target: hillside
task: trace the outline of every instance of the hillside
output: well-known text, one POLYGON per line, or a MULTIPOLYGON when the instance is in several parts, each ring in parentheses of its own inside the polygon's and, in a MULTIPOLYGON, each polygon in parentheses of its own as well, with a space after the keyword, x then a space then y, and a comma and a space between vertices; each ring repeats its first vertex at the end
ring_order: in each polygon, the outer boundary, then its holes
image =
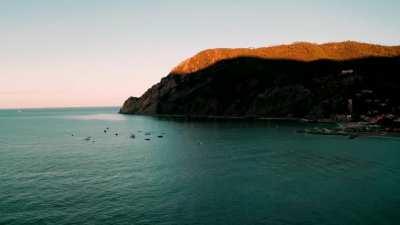
POLYGON ((231 49, 225 48, 209 49, 201 52, 181 63, 170 72, 174 74, 185 74, 192 73, 205 68, 219 61, 239 57, 253 57, 265 59, 280 59, 304 61, 313 61, 325 59, 328 60, 335 60, 339 61, 372 57, 392 57, 400 55, 400 46, 385 46, 349 41, 345 42, 320 44, 314 44, 306 42, 298 42, 288 45, 282 45, 260 48, 241 48, 231 49))
POLYGON ((400 91, 400 48, 352 42, 322 44, 298 43, 290 45, 282 45, 273 47, 252 49, 213 49, 204 51, 186 60, 173 69, 170 74, 152 87, 139 98, 131 97, 124 104, 120 112, 125 114, 172 115, 179 115, 205 117, 213 116, 230 117, 289 117, 317 119, 342 119, 351 114, 353 120, 371 120, 383 115, 389 115, 396 120, 400 114, 400 102, 397 96, 400 91))

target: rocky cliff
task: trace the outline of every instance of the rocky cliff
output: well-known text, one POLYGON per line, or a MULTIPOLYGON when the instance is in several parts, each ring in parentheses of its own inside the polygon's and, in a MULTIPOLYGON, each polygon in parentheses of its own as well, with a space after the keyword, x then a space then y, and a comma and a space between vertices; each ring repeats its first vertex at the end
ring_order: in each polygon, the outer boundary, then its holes
POLYGON ((196 116, 283 117, 296 117, 320 119, 325 118, 335 118, 350 114, 359 119, 369 119, 383 114, 400 115, 400 100, 397 96, 400 91, 400 46, 391 47, 353 42, 330 43, 321 45, 301 42, 288 45, 283 45, 265 48, 247 49, 213 49, 204 51, 186 60, 173 69, 169 74, 138 98, 132 97, 126 100, 120 112, 126 114, 146 114, 153 115, 158 114, 196 116))

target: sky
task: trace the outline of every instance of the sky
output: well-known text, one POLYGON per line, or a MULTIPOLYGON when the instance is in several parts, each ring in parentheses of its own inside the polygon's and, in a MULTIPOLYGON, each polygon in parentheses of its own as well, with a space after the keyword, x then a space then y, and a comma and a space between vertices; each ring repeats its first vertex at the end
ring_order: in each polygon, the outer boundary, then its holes
POLYGON ((185 59, 204 49, 219 47, 260 47, 299 41, 306 41, 318 43, 351 40, 389 45, 400 45, 400 1, 396 0, 306 0, 302 1, 288 0, 271 1, 265 0, 195 0, 14 0, 0 0, 0 108, 74 107, 83 106, 120 106, 128 96, 139 96, 168 73, 171 69, 185 59))

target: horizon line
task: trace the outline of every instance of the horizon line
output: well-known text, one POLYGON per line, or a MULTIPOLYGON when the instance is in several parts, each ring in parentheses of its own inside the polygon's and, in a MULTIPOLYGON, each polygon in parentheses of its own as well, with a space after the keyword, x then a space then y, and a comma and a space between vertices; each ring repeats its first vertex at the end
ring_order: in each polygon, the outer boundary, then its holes
POLYGON ((4 108, 0 107, 0 110, 33 110, 40 109, 65 109, 82 108, 117 108, 122 106, 106 106, 102 105, 104 106, 53 106, 44 106, 32 107, 28 107, 14 108, 16 107, 8 108, 4 108))

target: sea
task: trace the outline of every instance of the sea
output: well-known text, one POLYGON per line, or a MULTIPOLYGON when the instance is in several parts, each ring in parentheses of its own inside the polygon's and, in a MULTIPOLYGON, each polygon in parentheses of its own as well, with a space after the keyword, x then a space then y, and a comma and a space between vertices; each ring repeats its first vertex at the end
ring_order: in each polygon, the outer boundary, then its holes
POLYGON ((116 107, 104 108, 80 108, 0 110, 0 225, 55 224, 86 224, 191 225, 255 225, 259 224, 300 225, 341 225, 348 224, 377 225, 400 224, 400 137, 361 137, 353 139, 340 136, 324 136, 305 134, 296 131, 315 125, 288 121, 198 120, 178 118, 120 115, 116 107))

